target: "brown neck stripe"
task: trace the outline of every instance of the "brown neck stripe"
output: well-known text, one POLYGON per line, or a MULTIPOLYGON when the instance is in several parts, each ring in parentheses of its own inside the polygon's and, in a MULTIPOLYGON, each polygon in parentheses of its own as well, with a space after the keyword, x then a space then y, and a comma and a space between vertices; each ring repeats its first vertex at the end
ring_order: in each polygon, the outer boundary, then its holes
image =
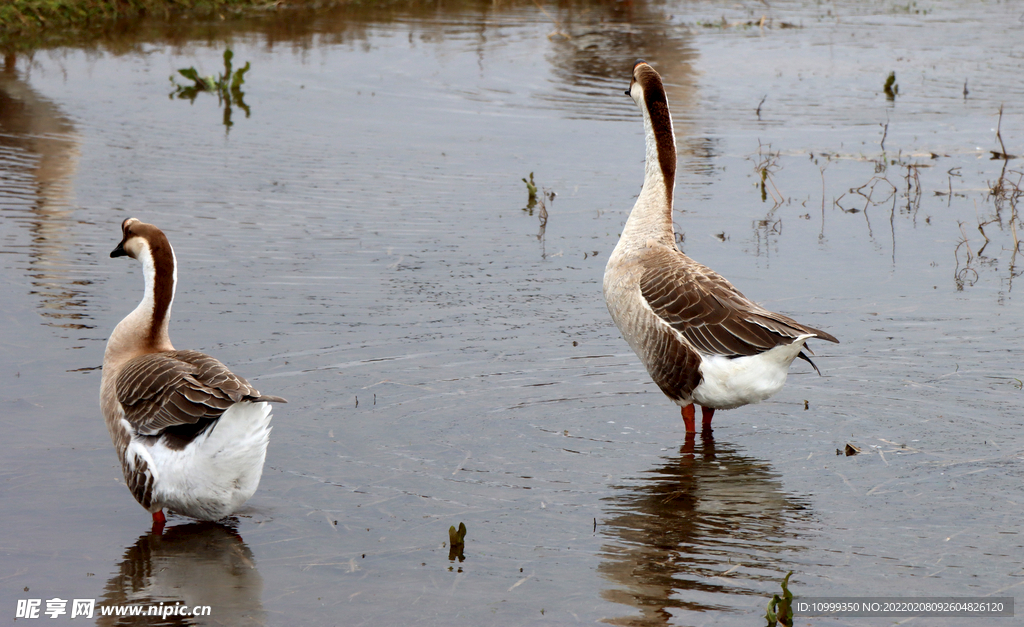
POLYGON ((146 239, 154 265, 154 307, 147 342, 151 348, 157 348, 162 338, 161 333, 164 324, 166 323, 173 298, 175 262, 171 247, 165 235, 158 229, 154 227, 143 229, 136 227, 137 233, 146 239))
POLYGON ((661 78, 653 68, 646 64, 637 67, 636 76, 643 89, 644 100, 651 122, 657 146, 659 165, 662 171, 670 203, 674 184, 674 179, 676 168, 676 150, 667 98, 661 78))

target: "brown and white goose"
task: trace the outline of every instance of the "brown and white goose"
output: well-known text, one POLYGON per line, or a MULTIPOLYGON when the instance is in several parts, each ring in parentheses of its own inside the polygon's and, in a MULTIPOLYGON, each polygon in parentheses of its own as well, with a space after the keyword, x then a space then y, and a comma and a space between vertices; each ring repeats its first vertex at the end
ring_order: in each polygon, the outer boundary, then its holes
POLYGON ((110 257, 128 256, 142 262, 146 288, 141 303, 115 327, 107 343, 103 365, 100 398, 102 412, 121 464, 125 480, 135 499, 152 514, 155 528, 165 523, 163 508, 201 520, 216 520, 231 514, 252 496, 260 480, 270 434, 271 402, 286 402, 281 398, 262 394, 215 359, 198 351, 176 350, 169 340, 168 327, 177 276, 175 254, 162 230, 131 217, 122 223, 123 238, 110 257))
POLYGON ((783 387, 792 361, 797 357, 811 361, 803 351, 805 342, 812 337, 838 343, 834 336, 765 309, 745 297, 725 278, 682 253, 676 246, 672 221, 676 160, 675 138, 664 85, 658 73, 648 63, 637 61, 628 92, 642 111, 646 138, 645 181, 606 267, 603 286, 605 300, 615 324, 661 390, 681 408, 687 433, 695 433, 695 403, 702 407, 703 429, 710 429, 714 410, 734 408, 767 399, 783 387))

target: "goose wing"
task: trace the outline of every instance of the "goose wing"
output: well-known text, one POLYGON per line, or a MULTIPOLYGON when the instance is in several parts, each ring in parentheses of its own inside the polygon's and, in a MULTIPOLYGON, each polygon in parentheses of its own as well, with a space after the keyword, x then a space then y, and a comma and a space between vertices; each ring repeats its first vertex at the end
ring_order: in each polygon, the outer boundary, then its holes
POLYGON ((705 266, 690 259, 677 250, 655 251, 640 279, 640 290, 643 297, 657 316, 682 335, 695 350, 703 354, 734 357, 755 355, 792 341, 801 335, 811 334, 828 341, 839 342, 836 338, 825 332, 800 324, 788 317, 766 310, 745 297, 723 277, 705 266))
POLYGON ((183 425, 195 425, 214 420, 235 403, 243 401, 287 402, 281 398, 262 394, 241 377, 234 374, 215 358, 200 352, 187 350, 146 354, 131 360, 123 368, 116 380, 117 398, 124 410, 126 419, 139 434, 156 436, 168 429, 183 425))

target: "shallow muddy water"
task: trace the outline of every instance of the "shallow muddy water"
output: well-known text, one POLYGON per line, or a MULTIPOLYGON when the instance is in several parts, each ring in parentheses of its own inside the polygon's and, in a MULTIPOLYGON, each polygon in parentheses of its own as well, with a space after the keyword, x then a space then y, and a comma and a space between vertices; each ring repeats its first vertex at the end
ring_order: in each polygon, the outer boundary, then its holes
MULTIPOLYGON (((341 10, 193 23, 141 22, 84 45, 9 56, 0 78, 0 316, 4 454, 0 459, 0 614, 13 618, 18 599, 94 598, 100 603, 211 604, 212 617, 164 624, 349 625, 488 624, 758 625, 787 571, 797 596, 1015 596, 1024 584, 1021 510, 1024 469, 1021 267, 1019 201, 1024 159, 992 160, 998 123, 1006 153, 1024 154, 1023 15, 1013 2, 552 4, 467 4, 341 10), (645 57, 666 77, 680 151, 676 223, 683 250, 727 276, 753 300, 837 335, 842 344, 814 343, 822 378, 798 361, 784 390, 768 402, 717 414, 713 439, 686 443, 678 410, 654 386, 611 322, 600 294, 603 268, 641 184, 644 152, 640 114, 623 92, 635 58, 645 57), (149 536, 149 517, 127 492, 97 405, 103 347, 110 331, 142 296, 138 264, 109 256, 129 215, 160 225, 176 249, 180 277, 170 330, 176 347, 208 351, 269 394, 281 395, 261 488, 228 528, 172 517, 162 538, 149 536), (229 126, 214 95, 174 99, 168 76, 188 66, 213 75, 230 44, 236 67, 252 64, 229 126), (525 208, 529 173, 547 196, 547 220, 525 208), (448 527, 466 523, 465 561, 449 560, 448 527), (882 86, 894 70, 899 90, 891 101, 882 86), (850 442, 861 455, 836 456, 850 442)), ((817 619, 797 624, 889 625, 906 619, 817 619)), ((992 624, 983 619, 947 619, 946 624, 992 624)))

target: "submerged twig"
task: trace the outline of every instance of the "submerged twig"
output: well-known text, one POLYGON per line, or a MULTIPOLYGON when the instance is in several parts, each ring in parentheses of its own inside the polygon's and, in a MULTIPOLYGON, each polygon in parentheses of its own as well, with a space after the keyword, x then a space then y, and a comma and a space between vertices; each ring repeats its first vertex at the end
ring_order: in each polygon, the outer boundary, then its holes
POLYGON ((545 240, 546 227, 548 219, 548 215, 547 203, 555 201, 556 193, 545 188, 543 189, 539 203, 538 218, 539 216, 539 228, 536 238, 542 243, 542 259, 547 259, 545 240))
POLYGON ((999 110, 999 115, 996 133, 996 138, 1000 145, 1001 150, 1000 152, 994 151, 990 151, 992 155, 992 159, 999 159, 1008 160, 1018 158, 1014 155, 1011 155, 1007 153, 1001 134, 1001 124, 1003 113, 1003 106, 1001 103, 999 110))
POLYGON ((918 171, 921 165, 917 164, 906 164, 907 173, 904 178, 907 185, 907 212, 915 212, 920 208, 921 196, 921 185, 918 171))
MULTIPOLYGON (((537 236, 539 240, 543 237, 548 219, 548 211, 546 205, 545 198, 548 198, 546 189, 545 192, 544 197, 542 197, 539 203, 539 211, 538 213, 540 225, 540 230, 537 236)), ((553 193, 551 198, 553 201, 553 193)))

